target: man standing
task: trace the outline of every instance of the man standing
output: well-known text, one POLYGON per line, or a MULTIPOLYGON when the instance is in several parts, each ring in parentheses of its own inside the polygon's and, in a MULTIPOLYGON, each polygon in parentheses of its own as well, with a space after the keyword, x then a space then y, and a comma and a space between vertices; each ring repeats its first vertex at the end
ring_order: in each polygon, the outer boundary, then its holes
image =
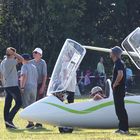
MULTIPOLYGON (((31 58, 29 54, 23 54, 22 56, 24 59, 23 64, 21 68, 20 84, 22 100, 23 109, 24 108, 30 105, 36 101, 37 89, 37 83, 38 77, 38 73, 36 68, 33 64, 29 63, 30 58, 31 58)), ((34 126, 33 122, 29 122, 27 126, 25 127, 28 128, 33 128, 34 126)))
POLYGON ((6 97, 5 99, 4 112, 4 116, 5 124, 6 128, 11 128, 16 129, 15 125, 13 124, 13 120, 16 114, 20 108, 22 103, 21 102, 21 96, 20 91, 18 85, 18 78, 16 66, 18 63, 23 61, 23 57, 16 53, 16 49, 15 49, 11 47, 6 49, 6 57, 1 63, 1 71, 3 79, 3 83, 5 88, 6 97), (11 110, 12 105, 12 101, 13 99, 15 100, 15 104, 13 108, 11 110))
MULTIPOLYGON (((39 100, 43 98, 45 94, 44 94, 46 86, 47 74, 47 66, 45 60, 42 59, 42 56, 43 52, 41 48, 36 48, 33 52, 33 57, 34 59, 30 61, 32 64, 36 66, 38 73, 38 79, 37 92, 37 96, 36 100, 39 100)), ((37 128, 42 128, 42 124, 38 124, 38 123, 34 126, 37 128)))
POLYGON ((114 63, 113 78, 112 84, 113 90, 114 101, 116 113, 117 116, 119 121, 119 129, 115 132, 117 133, 124 134, 128 134, 128 116, 126 111, 124 102, 125 92, 125 86, 126 74, 124 62, 121 60, 122 50, 120 47, 116 46, 112 48, 111 51, 110 57, 111 57, 114 63))
POLYGON ((102 56, 100 59, 100 60, 97 65, 97 70, 100 76, 101 75, 105 75, 105 71, 104 64, 103 65, 104 60, 102 56))

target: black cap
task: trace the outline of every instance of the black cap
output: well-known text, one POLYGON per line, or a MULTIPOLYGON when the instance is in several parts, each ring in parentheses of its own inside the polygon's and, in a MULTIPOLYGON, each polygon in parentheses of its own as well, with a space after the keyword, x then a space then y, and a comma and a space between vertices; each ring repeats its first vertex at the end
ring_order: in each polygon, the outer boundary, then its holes
POLYGON ((26 60, 30 60, 31 58, 31 57, 27 52, 26 54, 22 54, 22 57, 26 60))

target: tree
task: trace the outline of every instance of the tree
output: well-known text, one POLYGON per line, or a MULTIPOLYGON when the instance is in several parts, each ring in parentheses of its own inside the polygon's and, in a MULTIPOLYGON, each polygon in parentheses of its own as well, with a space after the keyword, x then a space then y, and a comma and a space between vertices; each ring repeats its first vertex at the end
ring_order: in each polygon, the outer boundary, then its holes
MULTIPOLYGON (((4 56, 4 49, 9 46, 15 47, 21 53, 26 52, 31 53, 35 47, 41 47, 44 51, 44 58, 48 63, 48 68, 51 73, 52 70, 58 55, 64 42, 66 38, 70 38, 75 40, 82 44, 91 45, 109 48, 116 45, 120 45, 123 39, 133 30, 140 24, 140 8, 140 1, 138 0, 130 1, 132 0, 2 0, 2 8, 0 18, 0 46, 1 55, 4 56)), ((102 53, 88 52, 87 55, 83 63, 83 67, 87 67, 89 65, 95 69, 98 59, 101 55, 105 57, 107 63, 107 67, 110 67, 111 63, 108 59, 110 58, 102 53), (87 65, 87 61, 90 63, 87 65), (89 60, 94 60, 92 61, 88 61, 89 60)), ((110 69, 107 70, 110 71, 110 69)))

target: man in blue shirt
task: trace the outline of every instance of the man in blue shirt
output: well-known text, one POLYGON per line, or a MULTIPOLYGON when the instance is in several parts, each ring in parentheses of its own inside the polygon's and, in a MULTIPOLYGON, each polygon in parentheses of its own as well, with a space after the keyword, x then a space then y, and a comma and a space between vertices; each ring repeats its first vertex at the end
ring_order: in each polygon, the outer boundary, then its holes
POLYGON ((131 69, 127 67, 126 68, 126 91, 127 91, 131 90, 132 86, 133 78, 133 73, 131 69))

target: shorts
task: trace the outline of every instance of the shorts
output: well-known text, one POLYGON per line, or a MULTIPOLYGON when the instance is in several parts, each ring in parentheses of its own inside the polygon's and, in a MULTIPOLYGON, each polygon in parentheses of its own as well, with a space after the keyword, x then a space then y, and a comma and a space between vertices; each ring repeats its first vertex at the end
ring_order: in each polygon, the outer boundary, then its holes
POLYGON ((22 104, 23 108, 24 108, 30 105, 35 102, 36 102, 37 88, 33 87, 28 88, 30 87, 26 87, 23 94, 22 95, 22 104))

